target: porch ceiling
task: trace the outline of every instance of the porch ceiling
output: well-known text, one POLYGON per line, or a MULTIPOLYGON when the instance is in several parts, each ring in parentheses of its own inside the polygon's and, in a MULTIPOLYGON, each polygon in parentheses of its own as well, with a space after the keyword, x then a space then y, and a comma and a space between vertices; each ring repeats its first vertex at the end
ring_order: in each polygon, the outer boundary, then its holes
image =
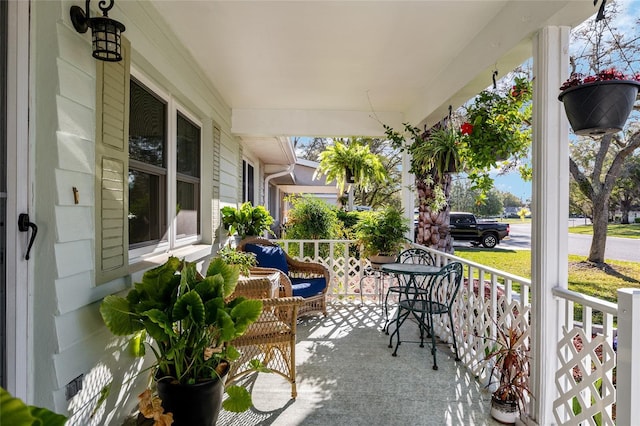
POLYGON ((382 127, 372 117, 372 109, 386 122, 396 126, 403 121, 433 123, 446 115, 448 105, 458 106, 491 83, 491 70, 497 68, 501 76, 531 55, 530 37, 537 29, 547 25, 576 25, 595 11, 591 1, 538 0, 530 1, 517 0, 349 1, 203 1, 151 0, 153 4, 231 107, 233 112, 233 132, 239 135, 269 136, 312 135, 320 136, 380 134, 382 127))

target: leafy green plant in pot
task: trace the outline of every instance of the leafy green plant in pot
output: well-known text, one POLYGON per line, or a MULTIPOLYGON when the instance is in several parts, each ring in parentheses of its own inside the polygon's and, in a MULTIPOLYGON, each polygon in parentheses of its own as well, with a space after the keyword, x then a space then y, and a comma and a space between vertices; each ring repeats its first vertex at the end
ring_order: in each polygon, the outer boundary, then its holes
POLYGON ((245 202, 238 209, 230 206, 226 206, 221 209, 223 227, 228 230, 229 235, 238 235, 242 240, 247 236, 259 236, 266 232, 273 234, 270 228, 274 221, 273 217, 269 213, 264 206, 260 205, 254 207, 251 202, 245 202))
POLYGON ((230 246, 228 244, 218 251, 218 256, 228 264, 238 266, 240 275, 249 276, 251 268, 256 267, 257 265, 257 258, 255 253, 242 251, 238 251, 230 246))
MULTIPOLYGON (((176 425, 213 425, 216 421, 225 388, 224 381, 231 362, 239 357, 239 352, 228 343, 243 334, 262 312, 262 301, 240 297, 228 300, 235 289, 239 274, 238 267, 226 264, 221 258, 215 258, 211 263, 204 278, 197 272, 194 264, 171 256, 166 263, 144 273, 141 283, 136 283, 125 298, 113 295, 105 298, 100 307, 100 311, 105 324, 113 334, 120 336, 131 336, 130 347, 134 355, 144 356, 147 344, 156 357, 152 369, 164 411, 172 414, 176 425), (152 338, 153 344, 147 343, 147 337, 152 338)), ((224 402, 224 409, 231 411, 244 411, 252 405, 250 395, 243 387, 231 386, 226 389, 229 397, 224 402)))
POLYGON ((356 226, 356 236, 363 249, 363 255, 368 256, 374 268, 379 264, 393 262, 400 250, 408 240, 405 235, 409 230, 408 219, 403 216, 403 210, 388 205, 384 210, 369 212, 363 212, 360 220, 356 226))
POLYGON ((526 333, 513 324, 505 329, 498 325, 496 339, 491 339, 494 343, 493 347, 487 351, 484 360, 490 367, 490 379, 489 386, 496 386, 492 396, 491 415, 497 420, 504 423, 514 423, 519 416, 526 408, 529 399, 532 395, 529 385, 529 359, 526 333))

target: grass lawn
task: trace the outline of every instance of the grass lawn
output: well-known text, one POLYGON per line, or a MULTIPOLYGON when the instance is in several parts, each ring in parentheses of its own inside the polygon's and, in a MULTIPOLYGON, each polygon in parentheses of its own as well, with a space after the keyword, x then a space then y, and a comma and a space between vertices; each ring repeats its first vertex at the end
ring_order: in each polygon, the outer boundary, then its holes
MULTIPOLYGON (((633 224, 624 225, 620 224, 612 224, 608 225, 607 236, 616 237, 631 238, 640 239, 640 224, 635 223, 633 224)), ((592 235, 593 231, 592 225, 582 225, 580 226, 569 227, 569 233, 592 235)))
MULTIPOLYGON (((627 287, 640 288, 640 263, 609 260, 607 262, 610 268, 605 271, 588 266, 585 262, 587 257, 573 255, 569 255, 569 289, 613 302, 617 302, 617 289, 627 287)), ((527 278, 531 278, 531 252, 527 250, 513 250, 470 248, 456 247, 455 255, 471 261, 527 278)))

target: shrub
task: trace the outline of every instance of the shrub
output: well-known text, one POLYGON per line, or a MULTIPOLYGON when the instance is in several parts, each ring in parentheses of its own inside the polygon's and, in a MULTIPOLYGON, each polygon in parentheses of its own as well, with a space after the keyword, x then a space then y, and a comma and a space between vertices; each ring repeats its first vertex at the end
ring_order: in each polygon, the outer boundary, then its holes
POLYGON ((287 239, 335 239, 341 237, 341 231, 335 210, 326 202, 316 197, 310 195, 294 196, 287 197, 287 201, 292 204, 292 209, 288 211, 285 233, 287 239))

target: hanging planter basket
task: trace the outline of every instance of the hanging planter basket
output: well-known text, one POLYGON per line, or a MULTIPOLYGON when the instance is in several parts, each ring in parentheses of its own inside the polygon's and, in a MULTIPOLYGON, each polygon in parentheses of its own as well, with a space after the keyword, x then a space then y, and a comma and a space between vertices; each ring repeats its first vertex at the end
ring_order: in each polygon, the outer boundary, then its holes
POLYGON ((632 109, 640 87, 640 82, 631 80, 608 80, 586 83, 568 88, 561 92, 558 99, 563 102, 568 119, 575 134, 591 136, 600 136, 621 131, 632 109))

